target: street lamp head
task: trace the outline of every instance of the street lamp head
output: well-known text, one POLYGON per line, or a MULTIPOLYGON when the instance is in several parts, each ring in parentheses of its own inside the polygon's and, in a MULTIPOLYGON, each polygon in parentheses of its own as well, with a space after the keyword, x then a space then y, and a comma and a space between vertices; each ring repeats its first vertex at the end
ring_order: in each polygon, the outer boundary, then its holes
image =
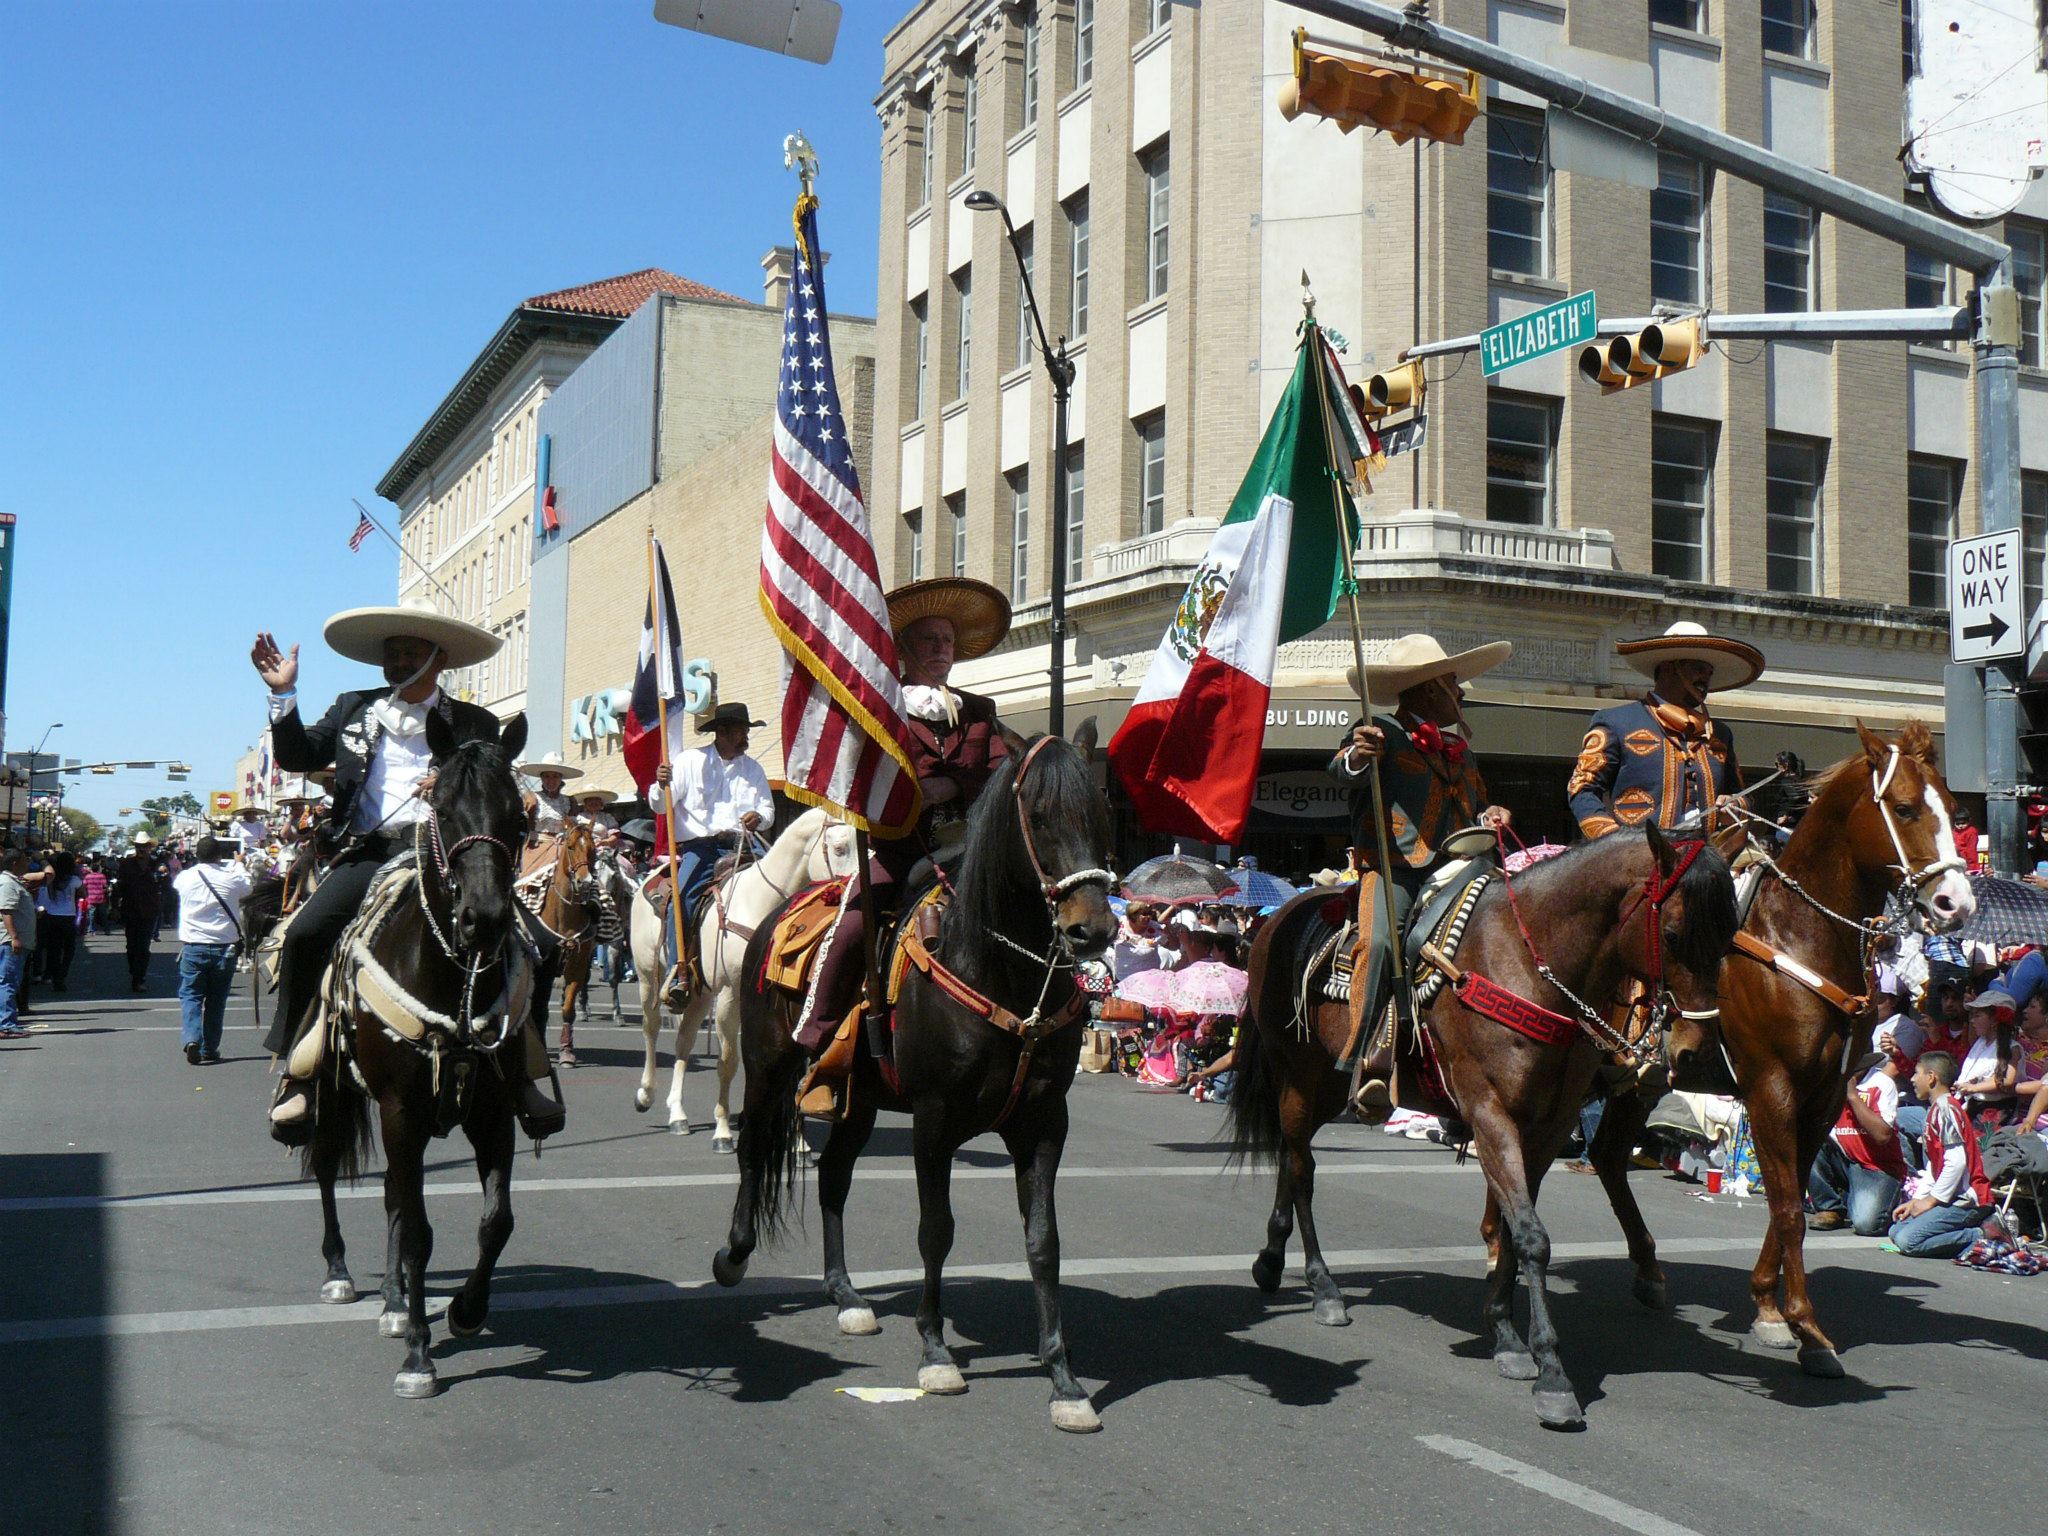
POLYGON ((1004 204, 997 195, 986 189, 976 189, 968 194, 963 201, 965 207, 977 211, 1004 210, 1004 204))

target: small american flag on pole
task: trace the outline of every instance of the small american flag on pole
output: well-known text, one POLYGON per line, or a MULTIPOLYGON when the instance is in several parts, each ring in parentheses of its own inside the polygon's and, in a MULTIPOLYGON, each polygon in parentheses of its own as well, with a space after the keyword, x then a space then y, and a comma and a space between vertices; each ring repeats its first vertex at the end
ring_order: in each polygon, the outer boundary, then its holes
POLYGON ((921 793, 904 744, 906 732, 896 650, 870 532, 834 381, 813 196, 807 186, 794 211, 798 262, 788 296, 761 565, 760 598, 764 613, 791 658, 781 717, 786 792, 797 801, 829 807, 859 830, 893 836, 913 826, 921 810, 921 793))
POLYGON ((377 526, 367 513, 359 510, 359 520, 349 540, 349 546, 352 552, 358 552, 366 540, 377 526))

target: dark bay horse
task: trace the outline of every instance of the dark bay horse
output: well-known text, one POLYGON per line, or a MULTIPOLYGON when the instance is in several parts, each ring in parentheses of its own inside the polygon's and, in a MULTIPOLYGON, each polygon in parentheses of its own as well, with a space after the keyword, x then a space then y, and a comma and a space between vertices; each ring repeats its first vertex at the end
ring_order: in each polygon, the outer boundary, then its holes
MULTIPOLYGON (((953 899, 934 951, 949 975, 1028 1026, 1025 1036, 1005 1029, 952 996, 922 970, 910 970, 894 1012, 893 1081, 863 1048, 855 1070, 849 1110, 833 1127, 818 1161, 819 1202, 824 1216, 825 1279, 844 1333, 876 1332, 874 1312, 847 1275, 843 1216, 854 1165, 882 1109, 910 1113, 920 1210, 919 1245, 926 1272, 917 1320, 923 1350, 918 1386, 943 1395, 967 1390, 944 1336, 940 1275, 954 1237, 949 1180, 953 1155, 970 1138, 994 1130, 1013 1158, 1037 1310, 1039 1354, 1052 1379, 1052 1422, 1076 1433, 1101 1426, 1071 1367, 1061 1329, 1058 1292, 1060 1253, 1053 1189, 1068 1129, 1067 1100, 1081 1049, 1073 965, 1106 949, 1116 933, 1108 898, 1109 817, 1087 763, 1094 732, 1090 721, 1077 734, 1080 748, 1054 737, 1010 741, 1010 761, 987 783, 972 812, 953 899)), ((741 1042, 746 1071, 745 1111, 737 1149, 741 1175, 727 1247, 716 1256, 713 1273, 722 1285, 738 1284, 758 1240, 785 1225, 803 1141, 795 1094, 807 1060, 790 1038, 801 1000, 751 983, 741 988, 741 1042)), ((769 919, 748 946, 743 976, 758 978, 774 920, 769 919)))
POLYGON ((303 1161, 320 1183, 328 1275, 321 1299, 340 1303, 355 1300, 334 1198, 336 1177, 355 1178, 370 1144, 370 1105, 378 1108, 384 1151, 388 1244, 379 1332, 406 1340, 406 1355, 394 1389, 402 1397, 428 1397, 439 1391, 426 1316, 425 1276, 434 1241, 424 1202, 424 1156, 433 1137, 460 1123, 474 1150, 485 1198, 476 1267, 449 1303, 450 1333, 467 1338, 482 1329, 488 1310, 492 1270, 514 1227, 508 1189, 514 1153, 514 1088, 497 1054, 520 1049, 535 990, 535 966, 519 927, 512 882, 525 817, 513 771, 527 731, 523 715, 504 726, 499 743, 452 744, 438 715, 428 712, 427 735, 440 767, 412 853, 393 861, 401 880, 382 923, 369 922, 385 877, 366 899, 365 916, 344 935, 324 995, 342 1017, 317 1079, 318 1116, 303 1161), (421 1026, 417 1041, 400 1038, 389 1022, 392 999, 421 1026))
MULTIPOLYGON (((1937 768, 1930 732, 1913 722, 1892 742, 1859 726, 1862 750, 1817 777, 1813 803, 1782 853, 1768 860, 1736 952, 1726 960, 1720 981, 1723 1037, 1748 1116, 1772 1217, 1752 1277, 1756 1339, 1770 1348, 1797 1349, 1808 1374, 1839 1378, 1843 1367, 1811 1304, 1803 1259, 1804 1199, 1810 1169, 1845 1100, 1848 1068, 1869 1049, 1874 1021, 1868 955, 1890 896, 1899 895, 1908 920, 1940 931, 1965 922, 1976 906, 1953 838, 1953 799, 1937 768), (1834 994, 1800 980, 1792 967, 1804 968, 1834 994), (1752 944, 1786 958, 1790 968, 1758 956, 1752 944)), ((1611 1101, 1590 1154, 1628 1240, 1642 1288, 1664 1286, 1653 1243, 1627 1180, 1629 1161, 1651 1107, 1639 1094, 1611 1101)))
MULTIPOLYGON (((1576 1022, 1576 997, 1602 1008, 1630 978, 1646 983, 1669 1030, 1666 1049, 1675 1062, 1714 1048, 1715 979, 1737 924, 1728 865, 1710 845, 1675 846, 1651 827, 1583 845, 1513 877, 1513 898, 1500 878, 1478 899, 1453 963, 1576 1022)), ((1545 1292, 1551 1245, 1535 1206, 1544 1174, 1563 1145, 1606 1050, 1582 1027, 1542 1042, 1472 1010, 1446 985, 1424 1012, 1445 1086, 1458 1114, 1471 1128, 1488 1189, 1481 1229, 1491 1263, 1484 1317, 1502 1375, 1533 1380, 1537 1411, 1546 1425, 1576 1427, 1584 1416, 1561 1362, 1545 1292), (1529 1326, 1526 1344, 1514 1327, 1513 1296, 1518 1269, 1527 1279, 1529 1326)), ((1347 1108, 1349 1078, 1335 1068, 1350 1035, 1349 1004, 1323 999, 1325 960, 1307 975, 1304 936, 1333 897, 1313 890, 1285 904, 1261 930, 1250 957, 1247 1011, 1237 1044, 1238 1083, 1229 1100, 1234 1155, 1278 1162, 1276 1199, 1253 1277, 1267 1292, 1279 1288, 1288 1238, 1299 1224, 1316 1321, 1333 1326, 1348 1322, 1342 1294, 1323 1259, 1313 1217, 1313 1134, 1347 1108)), ((1441 1108, 1412 1098, 1413 1081, 1404 1076, 1403 1099, 1418 1108, 1441 1108)))

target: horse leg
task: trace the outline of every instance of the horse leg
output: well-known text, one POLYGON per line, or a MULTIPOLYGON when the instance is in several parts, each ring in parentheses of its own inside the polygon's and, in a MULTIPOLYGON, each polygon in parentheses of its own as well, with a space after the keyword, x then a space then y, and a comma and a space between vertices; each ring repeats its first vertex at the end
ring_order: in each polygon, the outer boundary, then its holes
POLYGON ((1481 1162, 1526 1282, 1529 1313, 1528 1346, 1537 1369, 1533 1392, 1539 1419, 1547 1428, 1583 1428, 1583 1411, 1561 1362, 1555 1326, 1547 1302, 1546 1285, 1551 1246, 1547 1230, 1536 1212, 1534 1189, 1526 1164, 1521 1131, 1497 1098, 1490 1097, 1480 1104, 1473 1120, 1481 1162))
POLYGON ((469 1338, 479 1332, 487 1318, 493 1270, 516 1225, 510 1202, 510 1183, 515 1153, 514 1118, 502 1091, 493 1095, 490 1107, 469 1130, 486 1205, 478 1228, 478 1257, 474 1269, 450 1301, 446 1317, 452 1336, 469 1338))
POLYGON ((1321 1253, 1313 1210, 1315 1162, 1310 1145, 1314 1127, 1305 1114, 1299 1124, 1287 1126, 1289 1142, 1285 1157, 1293 1169, 1292 1188, 1295 1216, 1304 1252, 1304 1277, 1314 1297, 1312 1315, 1316 1323, 1337 1328, 1349 1324, 1344 1298, 1321 1253))
POLYGON ((913 1152, 920 1209, 918 1240, 925 1271, 917 1321, 923 1352, 916 1385, 926 1392, 949 1396, 967 1391, 965 1381, 945 1342, 941 1295, 941 1272, 955 1237, 955 1222, 950 1207, 950 1179, 953 1148, 945 1143, 943 1129, 946 1113, 944 1097, 934 1096, 919 1100, 913 1111, 913 1152))
POLYGON ((1750 1331, 1758 1343, 1770 1348, 1792 1350, 1799 1341, 1778 1304, 1779 1286, 1787 1252, 1804 1238, 1804 1187, 1792 1185, 1791 1170, 1797 1152, 1791 1082, 1781 1067, 1773 1065, 1765 1076, 1752 1083, 1744 1097, 1752 1137, 1771 1213, 1757 1263, 1751 1273, 1751 1291, 1757 1314, 1750 1331), (1781 1221, 1780 1204, 1787 1208, 1781 1221))
POLYGON ((740 1064, 738 1003, 735 989, 725 988, 714 993, 711 1003, 711 1013, 718 1044, 717 1095, 714 1107, 714 1135, 712 1146, 714 1152, 733 1152, 735 1145, 729 1114, 731 1089, 740 1064))
POLYGON ((381 1294, 383 1304, 378 1323, 380 1336, 395 1338, 403 1336, 406 1322, 407 1290, 402 1256, 401 1217, 397 1190, 387 1161, 385 1180, 385 1204, 387 1220, 387 1245, 381 1294))
POLYGON ((641 995, 641 1023, 644 1040, 644 1058, 642 1072, 634 1093, 634 1106, 637 1112, 646 1113, 653 1101, 654 1087, 659 1065, 659 1040, 664 1020, 660 997, 660 979, 655 969, 659 963, 658 957, 651 965, 640 965, 641 957, 636 949, 635 961, 640 972, 639 979, 641 995))
POLYGON ((1274 1204, 1268 1220, 1266 1244, 1252 1263, 1252 1276, 1260 1289, 1270 1294, 1278 1290, 1283 1276, 1286 1248, 1294 1228, 1293 1163, 1291 1156, 1283 1155, 1278 1161, 1274 1204))
POLYGON ((1780 1234, 1784 1296, 1783 1316, 1799 1340, 1799 1362, 1805 1374, 1826 1379, 1839 1379, 1846 1374, 1833 1343, 1820 1327, 1811 1303, 1803 1254, 1805 1225, 1803 1192, 1822 1139, 1827 1135, 1828 1123, 1800 1125, 1794 1164, 1781 1171, 1762 1163, 1767 1198, 1771 1207, 1773 1230, 1780 1234), (1781 1206, 1787 1218, 1781 1222, 1781 1206))
POLYGON ((319 1183, 323 1223, 322 1257, 327 1261, 327 1276, 319 1292, 322 1302, 343 1304, 355 1302, 358 1292, 345 1262, 345 1244, 339 1223, 335 1186, 342 1153, 337 1140, 325 1133, 327 1125, 338 1124, 339 1116, 330 1115, 327 1121, 316 1127, 312 1152, 313 1170, 319 1183))
POLYGON ((683 1103, 683 1089, 689 1057, 701 1033, 706 1007, 705 994, 701 989, 693 995, 681 1014, 677 1026, 671 1084, 667 1100, 669 1132, 676 1135, 689 1135, 691 1128, 683 1103))
POLYGON ((861 1336, 881 1331, 873 1310, 851 1283, 845 1256, 844 1211, 854 1165, 870 1137, 878 1113, 871 1096, 856 1096, 844 1119, 834 1125, 817 1162, 818 1197, 822 1213, 826 1288, 838 1312, 838 1328, 842 1334, 861 1336))
POLYGON ((400 1257, 406 1288, 404 1334, 406 1349, 405 1361, 394 1382, 394 1392, 403 1398, 421 1398, 433 1396, 441 1389, 430 1351, 431 1337, 426 1315, 425 1277, 433 1246, 433 1233, 426 1214, 423 1183, 423 1149, 416 1143, 404 1112, 387 1109, 384 1116, 384 1139, 387 1168, 387 1201, 395 1197, 398 1216, 400 1257))
POLYGON ((1059 1304, 1060 1247, 1056 1212, 1055 1183, 1068 1129, 1067 1103, 1062 1096, 1046 1106, 1033 1129, 1012 1128, 1004 1136, 1014 1161, 1019 1209, 1025 1229, 1027 1263, 1033 1284, 1039 1324, 1039 1356, 1052 1381, 1051 1418, 1055 1428, 1076 1434, 1098 1431, 1102 1424, 1087 1394, 1072 1372, 1063 1335, 1059 1304))
POLYGON ((1480 1232, 1488 1250, 1488 1288, 1483 1317, 1493 1335, 1493 1358, 1502 1377, 1514 1380, 1535 1380, 1537 1366, 1527 1344, 1515 1327, 1513 1304, 1518 1267, 1514 1244, 1502 1240, 1503 1227, 1498 1200, 1489 1182, 1480 1232))
POLYGON ((1588 1154, 1627 1242, 1630 1258, 1635 1267, 1634 1295, 1642 1305, 1661 1311, 1669 1306, 1666 1278, 1656 1257, 1655 1243, 1628 1181, 1633 1151, 1645 1127, 1650 1107, 1641 1091, 1610 1097, 1588 1154))

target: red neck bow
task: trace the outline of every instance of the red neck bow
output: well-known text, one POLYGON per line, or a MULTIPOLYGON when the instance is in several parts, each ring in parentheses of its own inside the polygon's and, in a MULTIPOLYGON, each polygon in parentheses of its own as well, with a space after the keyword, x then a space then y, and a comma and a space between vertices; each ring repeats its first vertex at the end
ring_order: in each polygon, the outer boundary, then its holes
POLYGON ((1439 756, 1452 766, 1461 764, 1468 750, 1468 744, 1462 736, 1445 734, 1435 723, 1422 721, 1409 728, 1409 735, 1416 748, 1426 755, 1439 756))

